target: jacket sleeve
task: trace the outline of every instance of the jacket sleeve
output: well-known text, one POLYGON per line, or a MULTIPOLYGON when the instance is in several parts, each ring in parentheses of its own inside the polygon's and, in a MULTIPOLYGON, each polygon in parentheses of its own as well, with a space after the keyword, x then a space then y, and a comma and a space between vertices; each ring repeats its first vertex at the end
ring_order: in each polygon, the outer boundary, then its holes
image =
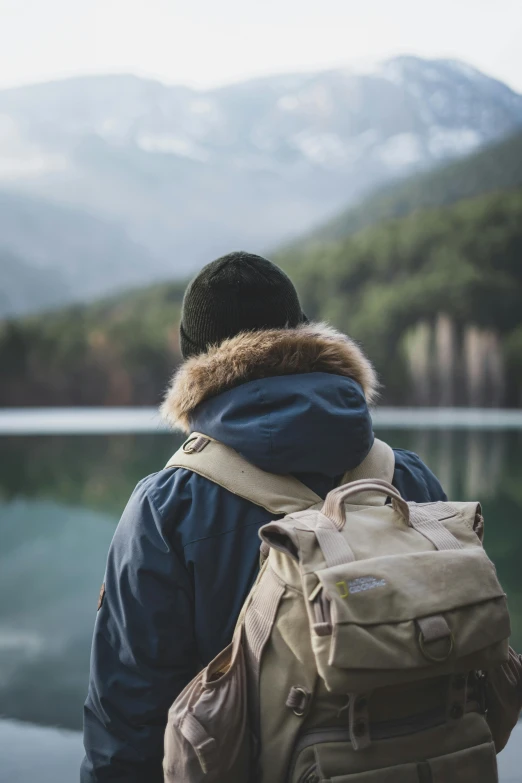
POLYGON ((509 660, 501 666, 488 672, 486 690, 487 720, 494 740, 497 753, 501 751, 507 743, 511 733, 519 718, 522 708, 522 658, 513 649, 509 647, 509 660))
POLYGON ((439 481, 429 468, 425 465, 416 453, 401 449, 394 449, 395 459, 395 470, 393 483, 405 500, 419 503, 426 502, 447 501, 447 497, 439 481))
MULTIPOLYGON (((149 478, 139 484, 130 499, 117 528, 110 548, 105 577, 105 593, 97 616, 93 640, 89 688, 84 710, 84 741, 86 754, 81 769, 81 783, 163 783, 162 763, 164 734, 169 707, 177 695, 196 673, 197 665, 193 624, 193 592, 190 576, 182 558, 167 537, 164 520, 153 500, 149 478)), ((175 525, 175 516, 187 510, 181 502, 167 523, 175 525)))

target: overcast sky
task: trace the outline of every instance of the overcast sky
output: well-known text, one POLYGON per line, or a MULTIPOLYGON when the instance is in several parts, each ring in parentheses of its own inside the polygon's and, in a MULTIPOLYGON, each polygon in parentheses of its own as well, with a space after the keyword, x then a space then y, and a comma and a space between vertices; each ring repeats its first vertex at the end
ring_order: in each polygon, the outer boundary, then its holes
POLYGON ((345 66, 354 61, 379 59, 405 52, 427 57, 455 57, 466 61, 522 92, 522 0, 360 0, 184 0, 0 0, 0 88, 86 73, 128 72, 158 78, 164 81, 204 87, 271 73, 345 66))

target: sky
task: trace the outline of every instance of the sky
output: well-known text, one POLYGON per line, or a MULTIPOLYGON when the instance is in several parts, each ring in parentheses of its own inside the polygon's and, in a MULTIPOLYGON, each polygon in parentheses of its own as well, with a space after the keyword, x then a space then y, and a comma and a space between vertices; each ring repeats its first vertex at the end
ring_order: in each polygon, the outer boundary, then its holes
POLYGON ((187 0, 0 0, 0 88, 90 73, 128 73, 203 88, 273 73, 316 70, 365 63, 404 53, 428 57, 449 57, 464 60, 522 92, 522 0, 513 0, 385 0, 187 0))

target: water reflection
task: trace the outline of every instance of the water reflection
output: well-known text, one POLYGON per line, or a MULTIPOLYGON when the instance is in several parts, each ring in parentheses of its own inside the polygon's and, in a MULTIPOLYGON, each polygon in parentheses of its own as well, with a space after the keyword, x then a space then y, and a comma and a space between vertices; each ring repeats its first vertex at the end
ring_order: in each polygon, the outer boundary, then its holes
POLYGON ((20 500, 0 505, 2 544, 0 559, 0 702, 3 714, 35 722, 80 728, 81 724, 81 700, 88 666, 90 639, 96 602, 95 592, 103 574, 105 555, 117 520, 115 516, 100 513, 47 500, 20 500))
MULTIPOLYGON (((522 464, 522 432, 509 432, 466 430, 443 430, 393 431, 384 431, 379 433, 394 445, 402 445, 415 451, 423 457, 440 480, 449 496, 455 499, 479 499, 483 501, 498 494, 504 478, 503 472, 515 466, 513 461, 522 464)), ((522 490, 519 498, 522 503, 522 490)))
MULTIPOLYGON (((81 728, 81 710, 86 688, 90 642, 99 587, 102 580, 107 550, 119 516, 135 484, 145 475, 161 468, 180 443, 174 436, 152 435, 29 437, 0 438, 0 705, 4 715, 34 722, 72 728, 81 728)), ((416 450, 439 476, 451 499, 481 499, 486 517, 486 548, 496 563, 501 580, 509 596, 515 644, 522 650, 522 579, 519 571, 522 552, 522 438, 519 432, 384 430, 377 433, 395 446, 416 450)))

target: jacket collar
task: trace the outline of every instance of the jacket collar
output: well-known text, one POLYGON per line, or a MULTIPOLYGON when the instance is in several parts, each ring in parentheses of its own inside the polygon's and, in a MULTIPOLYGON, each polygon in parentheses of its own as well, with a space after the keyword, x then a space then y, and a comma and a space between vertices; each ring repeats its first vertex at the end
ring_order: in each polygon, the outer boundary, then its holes
POLYGON ((367 403, 373 403, 377 395, 378 383, 373 366, 356 343, 348 337, 325 324, 310 323, 291 329, 279 329, 240 333, 203 353, 184 362, 176 372, 161 407, 162 416, 174 427, 190 433, 192 416, 197 406, 209 399, 248 382, 264 378, 309 373, 326 373, 350 378, 360 385, 367 403))

